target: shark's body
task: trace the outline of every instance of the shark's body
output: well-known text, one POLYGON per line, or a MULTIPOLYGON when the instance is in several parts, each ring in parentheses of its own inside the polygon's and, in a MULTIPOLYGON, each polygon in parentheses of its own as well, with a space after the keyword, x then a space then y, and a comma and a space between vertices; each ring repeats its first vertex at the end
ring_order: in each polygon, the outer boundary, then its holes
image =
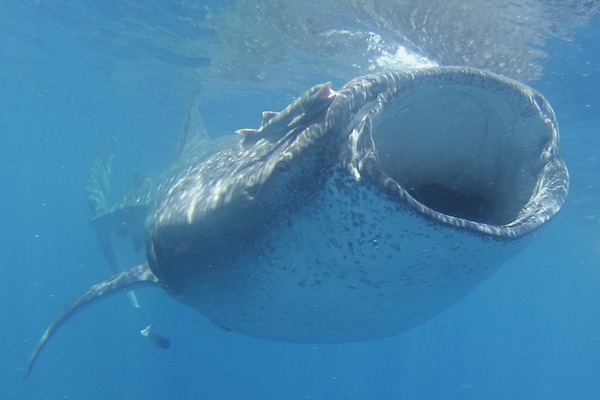
POLYGON ((401 73, 391 72, 357 78, 335 93, 328 84, 316 86, 280 114, 266 113, 260 129, 239 131, 245 138, 226 138, 218 151, 208 151, 203 141, 185 138, 180 157, 166 173, 134 200, 112 212, 142 206, 146 209, 147 262, 94 287, 68 307, 49 327, 32 356, 30 367, 53 332, 77 310, 108 293, 148 284, 162 286, 170 295, 197 310, 222 327, 267 340, 307 343, 335 343, 368 340, 389 336, 418 325, 460 300, 524 245, 523 239, 554 216, 563 204, 568 188, 568 173, 558 154, 558 128, 551 108, 540 94, 514 81, 481 71, 463 68, 434 68, 401 73))

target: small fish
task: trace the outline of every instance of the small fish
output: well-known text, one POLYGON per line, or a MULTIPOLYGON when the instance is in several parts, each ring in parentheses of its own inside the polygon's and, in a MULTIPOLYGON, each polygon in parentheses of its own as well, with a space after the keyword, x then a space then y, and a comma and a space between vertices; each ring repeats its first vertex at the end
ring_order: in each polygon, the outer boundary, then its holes
POLYGON ((253 144, 262 138, 275 139, 299 126, 307 127, 313 119, 320 115, 324 115, 327 109, 334 99, 337 94, 332 88, 331 82, 327 82, 313 87, 300 97, 293 102, 281 112, 265 111, 262 114, 262 123, 260 128, 256 129, 240 129, 235 132, 244 137, 244 143, 249 144, 253 144))
POLYGON ((160 348, 166 349, 170 347, 170 342, 169 338, 164 337, 159 334, 155 333, 153 329, 153 324, 151 324, 139 332, 143 335, 143 336, 147 338, 160 348))

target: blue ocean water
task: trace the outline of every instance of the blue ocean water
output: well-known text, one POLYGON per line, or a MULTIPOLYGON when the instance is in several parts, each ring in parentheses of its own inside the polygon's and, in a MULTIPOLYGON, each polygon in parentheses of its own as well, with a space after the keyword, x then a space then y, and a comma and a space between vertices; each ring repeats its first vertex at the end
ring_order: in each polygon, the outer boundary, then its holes
MULTIPOLYGON (((295 345, 261 341, 220 329, 156 288, 137 292, 142 308, 133 309, 124 296, 112 297, 73 319, 49 345, 30 379, 22 384, 25 364, 43 329, 68 301, 109 274, 91 228, 84 190, 91 162, 109 136, 119 138, 119 150, 113 182, 115 197, 126 189, 131 175, 138 171, 148 174, 159 172, 171 159, 189 99, 199 86, 211 87, 209 100, 203 105, 208 131, 215 135, 228 134, 239 128, 255 125, 261 110, 284 107, 298 92, 275 85, 262 91, 256 82, 241 83, 235 92, 206 70, 213 56, 204 52, 169 51, 174 42, 157 40, 166 32, 181 40, 211 39, 216 33, 195 23, 210 11, 234 3, 206 2, 192 6, 177 1, 125 2, 55 2, 38 0, 0 6, 0 234, 0 397, 4 399, 104 399, 108 398, 181 399, 399 399, 594 399, 600 397, 600 316, 600 188, 598 182, 600 139, 598 132, 600 109, 600 21, 597 17, 575 31, 570 41, 550 37, 544 46, 543 75, 529 83, 547 97, 557 113, 561 130, 561 150, 571 173, 571 188, 567 203, 557 218, 537 235, 530 246, 455 306, 415 329, 384 340, 344 345, 295 345), (170 337, 172 345, 168 352, 154 347, 137 332, 152 321, 170 337)), ((302 90, 324 79, 317 72, 304 78, 302 90)))

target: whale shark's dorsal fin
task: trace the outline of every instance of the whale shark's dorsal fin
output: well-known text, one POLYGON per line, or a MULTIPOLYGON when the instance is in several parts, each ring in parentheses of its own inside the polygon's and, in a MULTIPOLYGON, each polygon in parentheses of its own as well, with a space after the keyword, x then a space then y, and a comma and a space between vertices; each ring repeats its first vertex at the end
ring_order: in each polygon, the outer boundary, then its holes
POLYGON ((189 108, 182 125, 176 152, 176 157, 181 157, 184 152, 196 143, 209 140, 209 136, 206 130, 203 119, 200 111, 201 97, 197 92, 193 97, 189 108))
POLYGON ((82 309, 92 304, 113 294, 145 286, 158 284, 159 280, 152 272, 147 263, 143 263, 93 286, 67 306, 52 322, 45 331, 32 354, 26 370, 25 380, 29 376, 42 350, 47 343, 54 335, 59 328, 82 309))

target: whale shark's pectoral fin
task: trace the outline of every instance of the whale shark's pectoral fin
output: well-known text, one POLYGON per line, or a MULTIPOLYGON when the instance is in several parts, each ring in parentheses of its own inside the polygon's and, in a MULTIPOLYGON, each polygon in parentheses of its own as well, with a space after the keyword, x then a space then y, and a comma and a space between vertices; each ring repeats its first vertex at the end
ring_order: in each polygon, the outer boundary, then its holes
POLYGON ((25 380, 29 376, 42 350, 46 344, 59 328, 63 325, 72 317, 85 307, 112 294, 145 286, 158 284, 159 280, 150 269, 147 262, 119 274, 93 286, 83 294, 78 297, 61 312, 52 322, 45 331, 32 354, 26 370, 25 380))

